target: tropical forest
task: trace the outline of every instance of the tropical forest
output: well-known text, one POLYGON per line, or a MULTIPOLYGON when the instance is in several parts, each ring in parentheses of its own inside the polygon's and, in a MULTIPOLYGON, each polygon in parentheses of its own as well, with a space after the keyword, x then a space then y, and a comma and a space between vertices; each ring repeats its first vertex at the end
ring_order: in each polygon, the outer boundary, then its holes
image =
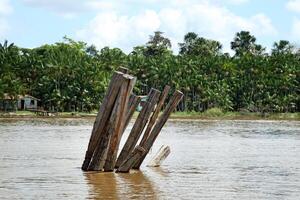
POLYGON ((272 49, 268 50, 257 42, 255 36, 247 31, 242 31, 235 34, 230 45, 232 52, 225 53, 220 42, 202 37, 196 33, 192 32, 187 33, 178 45, 178 54, 172 51, 171 41, 161 32, 157 31, 150 35, 148 42, 135 47, 128 55, 118 48, 105 47, 99 50, 93 45, 66 37, 61 41, 54 44, 47 44, 34 48, 25 48, 17 46, 11 41, 3 41, 0 45, 0 98, 7 96, 14 98, 21 94, 28 94, 40 99, 40 106, 46 109, 61 112, 75 111, 88 112, 98 109, 107 88, 112 72, 122 66, 128 68, 133 75, 138 78, 134 92, 139 95, 146 95, 152 87, 162 90, 165 85, 169 85, 174 89, 182 90, 184 97, 178 106, 176 111, 195 112, 203 112, 212 108, 218 108, 224 111, 242 111, 268 113, 299 112, 300 98, 300 48, 286 40, 275 41, 272 49))

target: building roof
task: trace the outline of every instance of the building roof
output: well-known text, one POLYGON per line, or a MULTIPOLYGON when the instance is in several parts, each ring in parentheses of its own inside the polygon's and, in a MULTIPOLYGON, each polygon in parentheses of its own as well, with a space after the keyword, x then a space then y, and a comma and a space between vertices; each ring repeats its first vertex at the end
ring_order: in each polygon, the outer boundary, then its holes
POLYGON ((41 100, 37 98, 27 94, 25 95, 18 95, 18 99, 22 99, 27 98, 33 99, 39 101, 41 100))
POLYGON ((14 98, 15 97, 8 95, 10 94, 4 93, 3 98, 0 97, 1 99, 6 100, 13 100, 14 98))
MULTIPOLYGON (((17 99, 21 99, 28 98, 39 101, 41 100, 37 98, 27 94, 23 95, 17 95, 17 99)), ((4 97, 2 99, 0 96, 0 99, 7 100, 14 100, 15 99, 14 96, 10 96, 8 93, 4 93, 4 97)))

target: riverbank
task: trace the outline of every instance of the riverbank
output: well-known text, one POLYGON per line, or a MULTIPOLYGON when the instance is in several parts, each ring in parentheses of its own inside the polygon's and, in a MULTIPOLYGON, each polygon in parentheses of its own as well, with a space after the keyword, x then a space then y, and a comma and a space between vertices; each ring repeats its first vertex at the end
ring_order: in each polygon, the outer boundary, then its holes
MULTIPOLYGON (((218 109, 212 109, 205 112, 178 112, 172 113, 170 119, 187 120, 245 120, 289 120, 300 121, 300 113, 264 113, 242 112, 223 112, 218 109)), ((32 112, 26 111, 18 111, 16 112, 4 113, 0 113, 0 118, 93 118, 97 116, 97 112, 85 113, 87 112, 59 112, 54 115, 50 116, 39 116, 32 112)), ((136 112, 133 117, 134 118, 138 117, 138 112, 136 112)))

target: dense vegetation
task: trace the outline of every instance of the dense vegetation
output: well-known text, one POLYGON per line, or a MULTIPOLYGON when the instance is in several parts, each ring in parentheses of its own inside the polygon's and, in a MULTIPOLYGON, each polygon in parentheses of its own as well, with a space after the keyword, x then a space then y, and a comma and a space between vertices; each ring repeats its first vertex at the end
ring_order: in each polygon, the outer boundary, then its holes
POLYGON ((139 94, 146 94, 152 86, 160 90, 167 84, 184 92, 185 96, 178 109, 182 111, 204 111, 213 107, 217 107, 227 111, 234 111, 245 110, 257 112, 299 112, 300 92, 299 82, 300 64, 300 51, 287 41, 283 40, 275 43, 271 52, 267 54, 264 47, 256 43, 256 38, 247 31, 242 31, 236 34, 231 44, 231 48, 235 52, 232 56, 227 53, 222 53, 222 45, 217 41, 203 38, 192 32, 185 35, 183 42, 179 44, 179 54, 175 55, 171 50, 171 41, 160 32, 155 32, 145 45, 134 47, 133 51, 127 55, 117 48, 105 47, 99 51, 93 46, 67 38, 62 42, 31 49, 21 48, 6 42, 0 45, 0 97, 6 93, 14 98, 19 94, 30 94, 40 99, 43 107, 47 109, 54 109, 58 111, 90 111, 97 108, 103 96, 113 70, 122 65, 128 67, 138 79, 137 86, 134 91, 139 94))

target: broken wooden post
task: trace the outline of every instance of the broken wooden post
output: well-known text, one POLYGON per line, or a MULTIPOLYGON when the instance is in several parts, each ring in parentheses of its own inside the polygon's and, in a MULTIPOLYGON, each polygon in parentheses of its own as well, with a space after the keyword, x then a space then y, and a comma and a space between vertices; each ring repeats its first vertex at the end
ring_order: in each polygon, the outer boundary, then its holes
POLYGON ((122 86, 120 92, 120 101, 119 118, 116 124, 116 129, 112 135, 110 141, 110 143, 105 163, 104 167, 104 171, 113 171, 115 166, 118 151, 121 138, 125 129, 126 118, 128 110, 128 104, 129 98, 135 84, 136 80, 134 77, 128 75, 124 75, 129 79, 129 84, 125 87, 122 86))
POLYGON ((127 75, 123 75, 123 79, 122 81, 123 83, 121 87, 117 98, 114 104, 114 107, 112 111, 109 119, 105 126, 99 139, 99 143, 95 150, 91 161, 88 167, 89 172, 90 171, 97 171, 102 170, 104 164, 107 156, 108 154, 108 150, 110 147, 109 143, 110 143, 112 135, 113 135, 117 132, 119 132, 121 127, 120 123, 125 120, 124 118, 125 114, 122 114, 128 109, 123 106, 128 104, 128 102, 129 94, 127 98, 127 91, 129 87, 133 87, 132 83, 133 77, 127 75))
POLYGON ((178 104, 182 98, 183 97, 183 93, 179 91, 175 91, 168 104, 165 109, 163 113, 159 118, 157 122, 151 132, 147 140, 142 147, 145 149, 145 152, 132 167, 134 169, 139 169, 141 165, 147 154, 151 148, 156 139, 160 132, 162 128, 168 119, 171 113, 172 112, 173 112, 178 104))
POLYGON ((87 170, 93 155, 94 151, 99 143, 100 138, 105 125, 110 116, 112 110, 120 88, 123 83, 123 73, 119 72, 115 72, 113 75, 106 94, 100 107, 93 128, 91 136, 89 142, 84 161, 82 165, 82 170, 86 171, 87 170))
POLYGON ((125 74, 128 74, 129 73, 129 69, 124 67, 119 67, 117 71, 121 72, 125 74))
POLYGON ((132 165, 137 162, 140 157, 145 153, 145 149, 139 146, 137 146, 134 150, 134 151, 130 153, 130 154, 127 158, 122 164, 116 171, 117 172, 125 173, 129 172, 129 169, 130 171, 132 165))
POLYGON ((157 153, 151 160, 147 165, 147 167, 159 167, 162 163, 168 156, 170 153, 170 147, 165 145, 162 145, 158 152, 157 153))
POLYGON ((149 98, 146 103, 143 107, 135 122, 135 123, 130 133, 128 138, 125 143, 119 156, 116 163, 116 168, 118 168, 125 160, 134 148, 144 128, 147 123, 150 116, 158 100, 160 93, 158 90, 152 88, 150 92, 149 93, 149 98))
POLYGON ((143 146, 147 139, 149 135, 151 130, 155 123, 160 111, 161 111, 162 108, 166 98, 169 92, 170 88, 170 86, 166 85, 162 93, 161 94, 159 101, 156 107, 154 112, 153 113, 145 131, 141 141, 140 142, 140 146, 143 146))
MULTIPOLYGON (((169 85, 165 87, 162 94, 159 91, 152 88, 148 96, 148 98, 137 118, 121 152, 117 160, 117 154, 121 138, 130 120, 141 100, 141 98, 133 94, 131 94, 135 83, 135 78, 127 74, 129 70, 121 67, 119 72, 114 73, 98 113, 95 121, 83 164, 82 165, 82 170, 101 171, 113 171, 116 167, 118 172, 127 172, 132 168, 138 169, 155 141, 158 135, 171 113, 176 107, 183 95, 181 92, 177 91, 174 93, 162 115, 158 118, 160 112, 170 89, 169 85), (139 145, 136 148, 135 146, 147 124, 147 127, 139 145)), ((169 148, 161 148, 160 152, 154 160, 157 163, 154 165, 160 165, 170 152, 169 148)))

